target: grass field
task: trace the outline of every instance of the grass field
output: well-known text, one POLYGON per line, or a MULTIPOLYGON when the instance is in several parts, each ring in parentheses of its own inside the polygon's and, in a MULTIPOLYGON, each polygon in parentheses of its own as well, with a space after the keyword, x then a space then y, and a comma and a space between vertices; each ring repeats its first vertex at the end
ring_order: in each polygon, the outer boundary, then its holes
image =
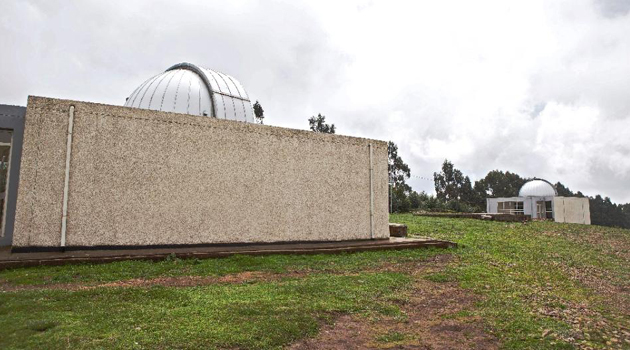
POLYGON ((0 349, 111 348, 164 349, 233 348, 270 349, 291 346, 295 348, 496 348, 519 349, 630 348, 630 230, 543 222, 529 223, 500 223, 474 220, 419 217, 404 214, 391 216, 391 221, 406 223, 413 235, 452 240, 460 244, 458 249, 440 250, 427 249, 331 255, 232 257, 223 259, 189 260, 170 259, 160 262, 122 262, 100 265, 82 265, 17 269, 0 272, 0 349))

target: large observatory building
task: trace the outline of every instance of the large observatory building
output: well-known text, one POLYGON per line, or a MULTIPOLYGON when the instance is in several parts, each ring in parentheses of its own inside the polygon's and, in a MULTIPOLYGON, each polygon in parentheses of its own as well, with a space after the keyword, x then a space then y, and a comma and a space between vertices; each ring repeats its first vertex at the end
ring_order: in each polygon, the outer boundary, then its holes
POLYGON ((487 198, 486 213, 497 213, 521 215, 527 215, 534 219, 552 219, 557 222, 577 223, 584 224, 591 224, 589 202, 587 198, 569 197, 563 197, 559 196, 554 186, 546 180, 540 179, 535 179, 525 183, 519 191, 518 197, 496 198, 487 198))
POLYGON ((0 106, 0 125, 6 132, 0 135, 2 169, 6 169, 0 245, 11 245, 15 251, 196 246, 253 243, 296 242, 304 243, 380 239, 389 238, 387 142, 255 124, 249 96, 239 81, 229 75, 188 63, 179 63, 140 83, 127 97, 123 106, 118 106, 29 96, 27 107, 0 106))

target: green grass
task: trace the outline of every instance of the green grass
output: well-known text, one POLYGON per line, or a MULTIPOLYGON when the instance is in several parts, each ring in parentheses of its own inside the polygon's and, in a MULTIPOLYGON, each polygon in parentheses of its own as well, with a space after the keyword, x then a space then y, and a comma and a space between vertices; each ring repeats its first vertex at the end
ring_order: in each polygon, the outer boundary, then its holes
POLYGON ((0 294, 0 348, 90 349, 97 348, 184 348, 188 349, 211 348, 275 348, 317 332, 319 323, 338 313, 361 312, 374 312, 394 315, 399 311, 394 305, 379 301, 379 297, 407 285, 410 277, 397 273, 379 273, 367 273, 349 276, 341 275, 319 274, 299 279, 289 279, 274 283, 260 283, 229 285, 212 285, 188 288, 153 287, 149 288, 101 288, 72 292, 52 290, 0 294))
POLYGON ((401 263, 407 261, 421 260, 445 252, 441 249, 423 249, 418 250, 383 251, 379 252, 346 253, 334 255, 281 255, 259 256, 237 255, 225 258, 200 260, 196 259, 168 259, 160 262, 144 261, 127 261, 105 264, 90 264, 23 268, 0 271, 0 281, 4 281, 14 285, 50 285, 64 283, 99 283, 138 278, 148 279, 167 276, 171 277, 182 276, 220 276, 249 271, 277 273, 294 272, 354 272, 376 267, 386 263, 401 263))
MULTIPOLYGON (((15 286, 70 284, 89 285, 139 278, 190 276, 221 276, 250 271, 277 274, 280 278, 251 280, 240 283, 221 283, 192 287, 100 287, 86 290, 42 289, 0 293, 0 349, 44 349, 67 348, 90 349, 176 348, 180 349, 219 348, 275 349, 317 333, 322 322, 329 322, 340 314, 353 313, 367 315, 366 319, 406 320, 399 307, 411 293, 423 293, 413 289, 413 278, 423 278, 434 283, 454 283, 478 296, 476 303, 457 313, 441 315, 444 320, 481 319, 506 349, 568 349, 583 345, 595 348, 610 348, 617 331, 630 331, 630 318, 613 301, 630 304, 630 265, 629 261, 630 231, 592 226, 545 223, 501 223, 467 219, 453 219, 392 215, 391 221, 406 223, 412 235, 451 240, 460 244, 458 249, 425 249, 330 255, 235 256, 221 259, 191 260, 168 259, 160 262, 140 261, 14 269, 0 272, 0 285, 15 286), (439 254, 452 254, 453 258, 445 269, 412 276, 409 269, 399 269, 401 264, 419 262, 439 254), (602 295, 599 285, 627 292, 602 295)), ((392 330, 374 335, 377 343, 402 345, 414 339, 413 329, 406 328, 404 333, 392 330)))
POLYGON ((378 342, 389 343, 393 343, 400 342, 404 341, 407 337, 405 334, 398 332, 393 331, 395 332, 388 332, 388 333, 377 336, 376 339, 378 342))
MULTIPOLYGON (((576 343, 601 348, 608 348, 607 340, 615 336, 612 332, 630 328, 630 315, 620 312, 602 295, 580 281, 575 275, 586 277, 597 276, 599 282, 627 289, 630 285, 630 261, 620 255, 630 247, 630 231, 595 226, 560 224, 550 222, 510 223, 491 222, 471 219, 432 218, 404 214, 391 216, 390 221, 407 224, 412 235, 423 236, 454 241, 461 247, 453 253, 457 258, 455 263, 444 271, 427 276, 429 280, 436 282, 457 282, 463 287, 483 296, 476 313, 485 319, 506 348, 517 349, 572 348, 576 343), (584 332, 589 334, 588 339, 578 339, 584 332), (567 313, 577 308, 576 314, 567 313), (605 325, 595 323, 601 320, 605 325)), ((630 303, 629 295, 619 295, 622 302, 630 303)))

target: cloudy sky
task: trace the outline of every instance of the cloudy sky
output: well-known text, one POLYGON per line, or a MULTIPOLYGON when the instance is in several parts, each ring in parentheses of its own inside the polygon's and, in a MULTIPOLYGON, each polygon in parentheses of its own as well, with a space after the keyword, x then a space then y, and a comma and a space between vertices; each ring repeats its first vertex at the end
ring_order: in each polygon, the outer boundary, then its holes
POLYGON ((599 192, 617 202, 630 202, 630 0, 426 1, 88 1, 0 1, 0 103, 25 105, 28 94, 121 105, 139 83, 183 60, 228 73, 241 81, 253 99, 260 100, 270 125, 307 129, 307 118, 322 112, 341 134, 395 141, 412 172, 413 189, 433 192, 433 183, 428 180, 446 157, 474 181, 494 169, 509 170, 528 177, 541 177, 593 195, 599 192))

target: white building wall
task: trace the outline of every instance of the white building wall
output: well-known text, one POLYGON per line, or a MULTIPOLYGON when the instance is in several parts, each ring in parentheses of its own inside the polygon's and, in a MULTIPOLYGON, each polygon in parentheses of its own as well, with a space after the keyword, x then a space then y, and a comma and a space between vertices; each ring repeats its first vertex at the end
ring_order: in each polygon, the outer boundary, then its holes
POLYGON ((556 197, 553 199, 554 215, 554 221, 559 222, 585 224, 591 225, 590 214, 590 207, 588 198, 566 197, 556 197))

